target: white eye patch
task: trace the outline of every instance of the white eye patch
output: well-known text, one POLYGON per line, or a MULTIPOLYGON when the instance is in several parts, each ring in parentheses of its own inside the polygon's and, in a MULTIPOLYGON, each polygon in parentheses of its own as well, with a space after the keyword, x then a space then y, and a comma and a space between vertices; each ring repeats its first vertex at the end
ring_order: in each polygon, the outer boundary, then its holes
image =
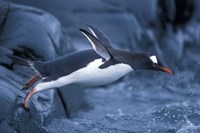
POLYGON ((152 61, 154 63, 158 64, 158 61, 155 55, 149 57, 152 61))

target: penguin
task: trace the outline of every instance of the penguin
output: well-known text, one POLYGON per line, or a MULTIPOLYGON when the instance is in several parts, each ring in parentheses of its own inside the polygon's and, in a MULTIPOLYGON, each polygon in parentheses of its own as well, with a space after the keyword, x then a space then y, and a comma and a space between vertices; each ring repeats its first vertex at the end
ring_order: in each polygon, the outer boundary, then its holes
POLYGON ((79 29, 82 33, 89 41, 92 45, 93 49, 90 49, 71 53, 63 56, 57 59, 50 61, 43 62, 39 61, 32 61, 13 55, 11 57, 14 63, 20 64, 24 66, 32 68, 36 73, 22 88, 27 89, 33 86, 33 88, 28 94, 25 99, 24 106, 25 110, 29 108, 29 101, 33 95, 39 92, 54 88, 60 88, 58 87, 74 84, 82 86, 91 87, 99 86, 108 84, 113 82, 121 78, 129 73, 133 71, 140 70, 148 70, 161 71, 165 72, 169 74, 173 74, 173 71, 163 66, 156 56, 157 55, 145 53, 136 53, 130 52, 123 50, 115 49, 112 45, 111 41, 106 36, 103 32, 96 27, 90 24, 87 25, 88 30, 83 29, 81 28, 79 29))

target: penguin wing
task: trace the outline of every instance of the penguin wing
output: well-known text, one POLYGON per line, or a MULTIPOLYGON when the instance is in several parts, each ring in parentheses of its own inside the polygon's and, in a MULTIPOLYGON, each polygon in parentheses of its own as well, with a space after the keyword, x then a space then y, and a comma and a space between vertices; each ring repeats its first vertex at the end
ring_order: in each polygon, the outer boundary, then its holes
POLYGON ((112 45, 111 41, 110 41, 106 35, 99 29, 93 25, 89 24, 85 24, 89 27, 88 28, 94 36, 100 40, 107 48, 113 48, 112 45))
POLYGON ((109 60, 112 56, 108 49, 106 45, 103 44, 105 43, 103 43, 96 37, 87 31, 83 29, 80 28, 80 30, 86 37, 90 42, 92 44, 93 48, 97 54, 101 56, 103 58, 107 60, 109 60))

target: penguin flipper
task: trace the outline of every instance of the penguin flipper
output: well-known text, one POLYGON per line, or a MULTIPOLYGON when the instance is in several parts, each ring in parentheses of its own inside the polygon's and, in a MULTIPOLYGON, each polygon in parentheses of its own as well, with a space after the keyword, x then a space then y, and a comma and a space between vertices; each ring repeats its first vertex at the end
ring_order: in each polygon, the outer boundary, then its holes
POLYGON ((114 60, 109 60, 105 61, 101 66, 98 67, 101 69, 103 69, 113 65, 117 64, 118 62, 114 60))
POLYGON ((93 48, 97 54, 101 56, 103 58, 107 60, 108 60, 112 57, 111 53, 110 53, 108 48, 105 46, 107 45, 105 45, 97 38, 93 35, 87 31, 83 29, 80 28, 80 30, 86 37, 90 42, 92 44, 93 48))
POLYGON ((110 41, 106 35, 99 29, 93 25, 89 24, 85 24, 89 27, 88 28, 94 36, 100 40, 107 48, 113 48, 112 45, 111 41, 110 41))

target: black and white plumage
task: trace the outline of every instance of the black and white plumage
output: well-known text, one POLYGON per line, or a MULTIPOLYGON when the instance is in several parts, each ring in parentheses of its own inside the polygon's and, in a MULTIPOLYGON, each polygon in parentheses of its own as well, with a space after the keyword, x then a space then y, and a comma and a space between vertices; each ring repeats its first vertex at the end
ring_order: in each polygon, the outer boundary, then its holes
POLYGON ((22 65, 31 67, 32 69, 36 71, 36 75, 31 78, 27 84, 25 84, 24 88, 28 88, 41 79, 42 81, 34 86, 31 92, 26 97, 24 106, 28 109, 28 102, 32 95, 38 92, 71 84, 76 84, 84 86, 98 86, 107 84, 117 80, 130 72, 134 70, 158 70, 166 72, 173 75, 172 71, 162 66, 162 65, 155 55, 153 55, 142 53, 134 53, 121 50, 114 49, 110 41, 104 34, 104 33, 92 25, 87 25, 90 32, 83 29, 79 30, 85 35, 92 45, 93 49, 75 52, 64 56, 52 61, 43 62, 35 61, 31 61, 18 57, 14 56, 10 57, 13 58, 14 62, 18 63, 22 65))

